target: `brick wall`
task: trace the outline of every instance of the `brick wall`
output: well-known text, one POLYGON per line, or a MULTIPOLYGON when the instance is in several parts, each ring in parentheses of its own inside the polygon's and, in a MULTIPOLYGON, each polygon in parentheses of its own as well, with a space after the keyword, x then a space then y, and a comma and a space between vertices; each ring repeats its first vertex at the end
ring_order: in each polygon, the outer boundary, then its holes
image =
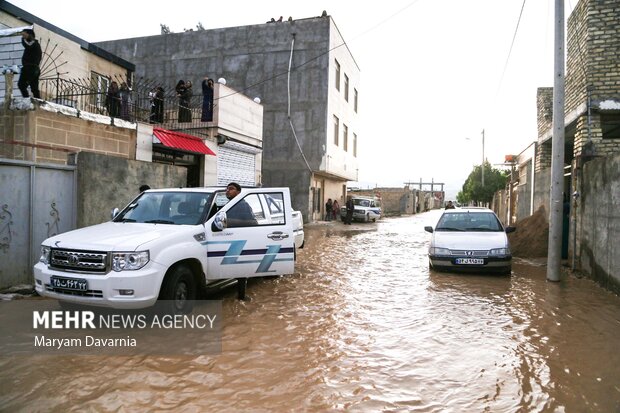
POLYGON ((568 20, 567 35, 566 104, 566 113, 570 112, 587 100, 586 88, 591 87, 591 98, 594 104, 609 99, 620 100, 620 3, 616 0, 581 0, 571 15, 568 20))
POLYGON ((596 156, 607 156, 620 152, 620 139, 603 139, 603 126, 601 116, 600 102, 609 100, 620 103, 620 2, 616 0, 581 0, 568 20, 567 37, 566 106, 566 112, 587 110, 588 90, 590 91, 590 104, 591 110, 590 125, 586 113, 576 118, 573 156, 581 156, 587 140, 591 138, 596 156))
POLYGON ((553 113, 553 88, 547 87, 542 87, 537 89, 537 126, 539 141, 540 144, 546 133, 551 130, 553 113))

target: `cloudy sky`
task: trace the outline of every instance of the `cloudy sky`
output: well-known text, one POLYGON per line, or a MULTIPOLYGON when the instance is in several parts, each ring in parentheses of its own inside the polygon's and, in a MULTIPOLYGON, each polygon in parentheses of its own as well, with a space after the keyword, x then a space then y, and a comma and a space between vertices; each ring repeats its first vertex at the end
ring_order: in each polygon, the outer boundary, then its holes
MULTIPOLYGON (((324 0, 302 1, 280 0, 230 0, 219 2, 188 0, 178 2, 109 0, 94 7, 81 0, 9 0, 15 5, 85 40, 92 42, 159 34, 161 22, 175 32, 194 27, 199 21, 206 29, 263 23, 273 17, 296 18, 319 16, 324 9, 332 16, 361 69, 360 102, 361 128, 359 132, 360 186, 400 186, 407 181, 445 182, 448 199, 454 197, 475 164, 480 164, 482 157, 482 130, 485 129, 485 156, 493 164, 503 163, 504 154, 517 154, 536 139, 536 89, 553 85, 553 36, 554 0, 390 0, 382 2, 362 0, 324 0)), ((566 18, 578 0, 568 0, 566 4, 566 18)))

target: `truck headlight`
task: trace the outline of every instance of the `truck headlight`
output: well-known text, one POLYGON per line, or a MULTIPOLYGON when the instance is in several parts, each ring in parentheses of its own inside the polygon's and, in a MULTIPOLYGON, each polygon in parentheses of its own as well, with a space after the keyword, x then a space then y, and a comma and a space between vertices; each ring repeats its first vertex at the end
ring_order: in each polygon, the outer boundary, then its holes
POLYGON ((510 255, 510 249, 508 248, 495 248, 497 249, 492 249, 489 251, 489 255, 493 256, 510 255))
POLYGON ((149 251, 142 251, 140 252, 116 252, 112 253, 112 270, 119 272, 125 270, 136 270, 140 269, 146 265, 149 261, 149 251))
POLYGON ((432 255, 450 255, 450 250, 446 248, 442 248, 432 247, 429 249, 429 253, 432 255))
POLYGON ((50 260, 50 254, 51 248, 47 246, 43 246, 42 244, 41 249, 41 254, 40 259, 39 261, 47 265, 49 264, 50 260))

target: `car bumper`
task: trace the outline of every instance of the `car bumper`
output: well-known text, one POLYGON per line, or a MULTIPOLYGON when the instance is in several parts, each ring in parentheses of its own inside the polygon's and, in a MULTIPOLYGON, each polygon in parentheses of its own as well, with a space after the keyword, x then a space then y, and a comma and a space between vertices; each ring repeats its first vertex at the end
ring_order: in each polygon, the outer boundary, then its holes
POLYGON ((67 272, 51 269, 43 263, 39 263, 34 266, 35 289, 39 295, 77 304, 122 309, 146 308, 154 305, 157 300, 162 280, 167 268, 150 261, 143 269, 135 271, 110 272, 106 274, 91 274, 67 272), (87 281, 87 291, 76 291, 51 287, 51 276, 87 281), (132 295, 121 294, 121 290, 134 290, 132 295))
POLYGON ((476 258, 481 258, 484 262, 481 264, 458 264, 456 259, 470 258, 472 257, 446 256, 439 256, 429 255, 429 261, 433 269, 441 271, 476 272, 507 272, 511 271, 512 256, 484 257, 473 257, 476 258))

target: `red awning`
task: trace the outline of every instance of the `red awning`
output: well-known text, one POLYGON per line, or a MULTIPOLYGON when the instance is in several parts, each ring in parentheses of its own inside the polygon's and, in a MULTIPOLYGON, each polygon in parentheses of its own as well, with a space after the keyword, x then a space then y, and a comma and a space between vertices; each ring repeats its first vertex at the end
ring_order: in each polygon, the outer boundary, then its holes
POLYGON ((154 128, 153 131, 154 137, 162 144, 167 147, 178 149, 185 151, 210 155, 216 155, 213 151, 208 148, 200 138, 190 135, 178 132, 175 132, 160 128, 154 128))

